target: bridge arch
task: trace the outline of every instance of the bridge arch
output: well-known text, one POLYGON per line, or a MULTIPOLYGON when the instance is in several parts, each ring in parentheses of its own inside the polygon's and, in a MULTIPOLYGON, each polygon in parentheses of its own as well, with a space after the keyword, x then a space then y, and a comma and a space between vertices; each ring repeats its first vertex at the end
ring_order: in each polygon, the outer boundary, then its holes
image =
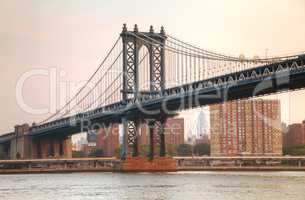
POLYGON ((165 80, 164 71, 165 66, 164 50, 163 46, 165 45, 166 36, 163 28, 162 27, 160 33, 155 33, 151 25, 149 32, 139 32, 136 24, 133 31, 128 31, 126 25, 124 25, 123 30, 121 34, 123 45, 123 100, 130 98, 137 98, 140 94, 140 84, 142 80, 139 78, 144 74, 140 74, 144 71, 150 75, 145 79, 149 80, 149 87, 146 85, 143 89, 148 89, 147 93, 164 91, 165 87, 165 80), (139 68, 143 61, 140 60, 147 54, 147 60, 145 60, 147 67, 139 68))
POLYGON ((151 87, 151 83, 150 62, 151 62, 149 54, 149 48, 146 46, 148 45, 142 45, 139 50, 139 63, 138 61, 139 68, 139 75, 140 73, 139 80, 139 91, 141 94, 149 92, 151 90, 150 85, 151 87))

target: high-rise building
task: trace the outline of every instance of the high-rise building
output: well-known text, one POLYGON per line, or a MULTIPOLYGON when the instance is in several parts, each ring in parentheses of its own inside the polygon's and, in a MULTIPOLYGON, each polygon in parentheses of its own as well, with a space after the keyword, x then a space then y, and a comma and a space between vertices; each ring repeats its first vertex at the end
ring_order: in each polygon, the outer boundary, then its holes
POLYGON ((209 129, 209 123, 205 112, 202 111, 204 110, 201 110, 197 118, 197 123, 196 125, 197 131, 195 139, 192 139, 191 145, 192 144, 210 144, 209 129))
POLYGON ((201 138, 203 136, 208 134, 208 121, 206 116, 204 112, 201 110, 198 115, 197 120, 196 128, 197 130, 196 134, 196 138, 201 138))
POLYGON ((280 114, 280 102, 277 100, 264 100, 260 99, 256 100, 251 100, 233 101, 220 104, 210 105, 210 115, 211 147, 211 156, 221 156, 258 155, 262 156, 263 155, 269 156, 274 155, 282 155, 282 136, 280 114))
POLYGON ((97 148, 101 148, 103 150, 104 156, 109 156, 107 157, 115 156, 117 151, 118 151, 120 146, 119 141, 119 124, 111 124, 110 126, 101 128, 98 132, 97 135, 97 141, 96 146, 97 148))
POLYGON ((289 147, 301 145, 305 145, 305 122, 301 123, 298 123, 292 124, 288 126, 288 131, 284 136, 284 141, 283 143, 284 147, 289 147))
POLYGON ((186 134, 187 140, 185 141, 189 144, 193 144, 196 138, 196 137, 193 133, 192 128, 190 128, 187 132, 187 136, 186 134))
POLYGON ((184 143, 184 119, 182 118, 170 118, 166 120, 165 130, 164 135, 165 133, 165 143, 168 144, 175 145, 179 145, 184 143))

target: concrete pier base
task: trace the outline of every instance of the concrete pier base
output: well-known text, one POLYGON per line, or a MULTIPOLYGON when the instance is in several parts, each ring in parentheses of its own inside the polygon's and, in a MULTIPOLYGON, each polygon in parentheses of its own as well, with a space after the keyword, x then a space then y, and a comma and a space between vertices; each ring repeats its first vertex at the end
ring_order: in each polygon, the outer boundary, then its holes
POLYGON ((156 157, 155 156, 153 160, 150 160, 146 157, 127 157, 122 163, 122 169, 120 169, 124 172, 174 172, 178 170, 176 162, 172 157, 156 157))
POLYGON ((37 159, 58 158, 72 158, 72 144, 71 137, 56 137, 54 138, 47 137, 43 138, 37 138, 33 140, 31 145, 32 153, 31 158, 33 159, 37 159))

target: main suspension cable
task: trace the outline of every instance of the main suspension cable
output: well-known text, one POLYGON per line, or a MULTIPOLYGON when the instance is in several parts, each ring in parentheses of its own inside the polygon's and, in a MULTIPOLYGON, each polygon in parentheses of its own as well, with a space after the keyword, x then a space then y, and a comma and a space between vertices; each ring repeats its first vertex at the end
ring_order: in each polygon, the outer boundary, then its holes
POLYGON ((85 84, 85 85, 81 87, 81 88, 67 103, 52 115, 47 118, 44 120, 38 123, 39 124, 40 124, 44 123, 48 121, 58 114, 64 109, 68 106, 69 106, 72 101, 84 90, 91 81, 93 78, 97 73, 103 66, 106 61, 109 57, 117 45, 121 38, 121 36, 119 36, 115 43, 107 54, 106 56, 98 67, 85 84))

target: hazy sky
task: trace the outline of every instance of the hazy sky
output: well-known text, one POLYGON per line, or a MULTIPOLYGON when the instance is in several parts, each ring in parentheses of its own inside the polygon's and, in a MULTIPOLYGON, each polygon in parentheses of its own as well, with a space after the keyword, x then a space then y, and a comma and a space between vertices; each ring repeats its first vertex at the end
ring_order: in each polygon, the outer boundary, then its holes
MULTIPOLYGON (((305 51, 305 0, 196 0, 181 1, 177 0, 131 0, 127 1, 109 0, 54 0, 50 1, 34 0, 0 0, 0 7, 0 84, 1 98, 0 133, 12 131, 15 124, 42 120, 46 115, 33 115, 24 111, 17 105, 15 88, 18 80, 23 73, 33 69, 43 69, 48 70, 54 67, 61 71, 60 81, 85 81, 95 69, 120 33, 123 23, 127 22, 130 28, 136 23, 142 31, 146 31, 152 23, 158 30, 161 25, 165 26, 167 32, 181 39, 205 48, 236 55, 243 53, 248 56, 258 55, 264 56, 267 48, 268 55, 275 55, 305 51)), ((48 103, 49 90, 48 77, 38 76, 27 80, 23 92, 26 103, 36 108, 45 107, 48 103)), ((305 119, 305 93, 301 91, 281 98, 285 101, 282 106, 283 120, 287 122, 296 122, 305 119), (290 107, 294 114, 288 113, 290 107)))

